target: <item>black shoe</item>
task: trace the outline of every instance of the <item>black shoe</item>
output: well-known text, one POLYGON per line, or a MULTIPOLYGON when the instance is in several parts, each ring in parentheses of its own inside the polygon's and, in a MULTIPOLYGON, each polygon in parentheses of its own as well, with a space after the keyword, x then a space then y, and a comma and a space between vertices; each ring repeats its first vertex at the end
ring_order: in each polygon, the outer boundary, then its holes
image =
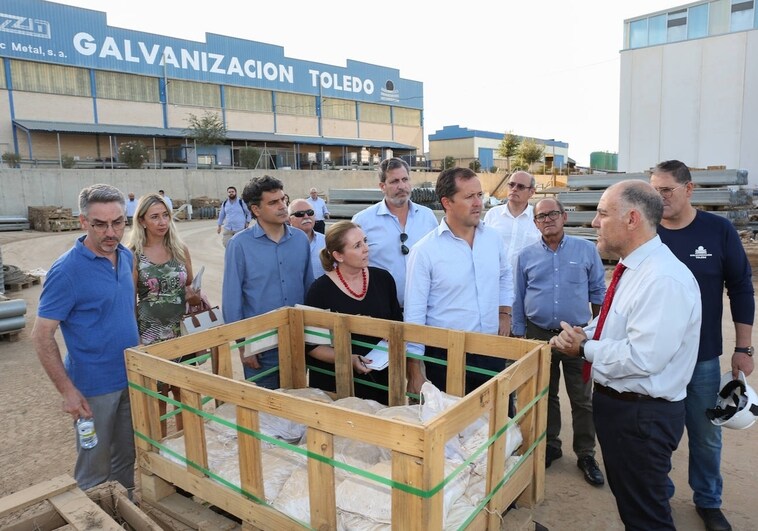
POLYGON ((700 516, 704 523, 707 531, 731 531, 732 528, 720 508, 706 508, 696 507, 697 514, 700 516))
POLYGON ((594 486, 600 486, 604 485, 604 477, 596 461, 593 456, 588 455, 579 458, 576 465, 582 470, 585 480, 590 484, 594 486))
POLYGON ((552 462, 562 457, 562 449, 547 445, 546 447, 545 464, 545 468, 549 468, 551 466, 552 462))

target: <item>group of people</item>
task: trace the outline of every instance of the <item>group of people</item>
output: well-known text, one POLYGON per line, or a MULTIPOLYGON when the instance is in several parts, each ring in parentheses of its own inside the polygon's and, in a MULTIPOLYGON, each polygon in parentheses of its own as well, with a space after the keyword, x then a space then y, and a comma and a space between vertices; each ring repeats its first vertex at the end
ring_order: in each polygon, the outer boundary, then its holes
MULTIPOLYGON (((736 333, 733 374, 753 372, 751 337, 754 309, 751 269, 735 230, 727 220, 693 208, 690 201, 694 185, 686 165, 678 161, 661 162, 652 173, 651 182, 623 181, 605 190, 592 223, 598 232, 597 244, 565 234, 566 210, 556 198, 530 203, 536 189, 534 177, 523 170, 509 175, 507 204, 490 209, 482 220, 484 193, 478 175, 468 168, 449 168, 439 174, 435 189, 445 215, 439 223, 431 209, 411 202, 410 168, 404 160, 390 157, 379 165, 379 185, 384 199, 347 220, 331 224, 324 237, 322 224, 330 213, 314 188, 309 197, 288 202, 282 182, 268 175, 251 179, 238 199, 235 187, 229 187, 217 221, 225 249, 222 302, 225 323, 233 322, 300 303, 337 312, 468 331, 549 341, 552 349, 545 466, 562 457, 559 391, 561 367, 572 410, 574 452, 586 482, 603 486, 605 479, 595 458, 595 438, 599 441, 608 480, 627 529, 674 529, 669 500, 674 491, 669 476, 672 454, 687 426, 690 451, 690 482, 697 511, 709 530, 731 529, 721 510, 720 429, 709 422, 704 411, 715 403, 720 377, 722 294, 727 287, 736 333), (608 288, 600 253, 621 258, 608 288)), ((179 330, 162 318, 198 295, 191 290, 192 268, 188 249, 177 236, 164 200, 153 193, 140 199, 128 248, 119 244, 126 222, 123 194, 106 185, 94 185, 80 193, 81 223, 87 233, 50 268, 40 303, 34 338, 40 361, 64 398, 64 410, 74 417, 95 417, 100 443, 97 450, 80 450, 75 479, 85 488, 113 478, 132 488, 134 452, 122 352, 126 347, 175 337, 179 330), (64 366, 53 335, 60 324, 69 353, 64 366), (91 337, 90 329, 107 330, 107 337, 91 337), (81 271, 92 280, 82 287, 81 271)), ((426 379, 444 391, 448 383, 445 350, 427 346, 421 359, 407 358, 408 393, 417 393, 426 379)), ((369 347, 355 346, 352 357, 356 396, 387 402, 387 371, 370 370, 369 347)), ((276 347, 261 353, 239 349, 246 378, 265 388, 279 388, 278 353, 276 347)), ((335 352, 331 346, 307 346, 310 386, 335 391, 335 352)), ((468 353, 467 365, 481 370, 466 371, 465 389, 468 393, 506 366, 504 360, 468 353)), ((382 338, 354 337, 363 345, 375 344, 382 338)))

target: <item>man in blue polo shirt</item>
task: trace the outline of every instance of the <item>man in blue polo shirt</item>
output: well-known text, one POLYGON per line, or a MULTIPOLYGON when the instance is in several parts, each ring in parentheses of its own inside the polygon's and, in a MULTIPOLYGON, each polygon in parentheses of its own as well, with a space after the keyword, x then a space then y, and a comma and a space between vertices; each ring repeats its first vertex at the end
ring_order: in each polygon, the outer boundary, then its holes
POLYGON ((99 443, 91 449, 82 449, 77 441, 78 454, 74 475, 80 488, 86 489, 107 481, 115 480, 131 491, 134 487, 134 470, 135 452, 124 356, 124 350, 139 343, 135 312, 135 294, 132 277, 132 254, 120 243, 126 222, 125 199, 120 191, 110 185, 98 184, 82 190, 79 197, 80 221, 87 234, 77 240, 74 247, 57 259, 48 272, 40 300, 37 319, 32 333, 34 345, 41 364, 63 398, 63 410, 76 420, 80 418, 93 418, 99 443), (62 361, 55 334, 59 325, 67 348, 66 360, 62 361))
POLYGON ((222 243, 226 248, 230 239, 237 233, 247 228, 251 220, 251 214, 249 210, 242 199, 237 197, 237 188, 231 185, 227 189, 228 198, 221 204, 218 221, 217 233, 221 233, 223 227, 222 243))

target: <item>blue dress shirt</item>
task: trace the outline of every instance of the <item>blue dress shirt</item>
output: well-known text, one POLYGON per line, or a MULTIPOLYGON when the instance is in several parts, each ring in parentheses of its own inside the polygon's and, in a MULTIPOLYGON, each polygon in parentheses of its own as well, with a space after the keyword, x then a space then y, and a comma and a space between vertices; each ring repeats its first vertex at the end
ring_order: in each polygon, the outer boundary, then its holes
POLYGON ((278 242, 272 241, 257 223, 250 228, 238 233, 230 240, 226 250, 222 291, 222 310, 225 322, 229 323, 255 316, 286 306, 304 303, 305 294, 313 281, 313 275, 311 266, 309 241, 304 232, 285 226, 285 233, 278 242))
POLYGON ((558 329, 562 320, 574 325, 588 324, 592 316, 589 304, 602 305, 605 294, 604 266, 595 245, 590 241, 575 237, 564 235, 555 252, 542 239, 522 249, 516 260, 515 283, 515 296, 513 308, 512 333, 519 336, 525 334, 527 319, 542 329, 558 329))
POLYGON ((233 201, 225 200, 221 206, 217 225, 222 226, 226 229, 234 232, 238 232, 244 229, 251 220, 252 216, 249 210, 242 200, 238 198, 233 201))
POLYGON ((497 334, 499 327, 499 306, 511 306, 514 295, 512 285, 513 273, 500 235, 496 230, 481 223, 476 227, 473 247, 453 234, 443 219, 438 228, 421 239, 411 250, 408 261, 404 318, 405 322, 467 331, 497 334))
POLYGON ((382 201, 363 210, 353 216, 352 221, 360 225, 368 239, 369 251, 369 265, 389 271, 395 280, 398 300, 402 308, 404 304, 404 293, 406 281, 407 255, 402 255, 401 248, 400 234, 404 232, 409 236, 404 243, 409 249, 423 237, 438 226, 437 218, 429 208, 409 202, 409 210, 404 231, 396 215, 391 213, 383 199, 382 201))

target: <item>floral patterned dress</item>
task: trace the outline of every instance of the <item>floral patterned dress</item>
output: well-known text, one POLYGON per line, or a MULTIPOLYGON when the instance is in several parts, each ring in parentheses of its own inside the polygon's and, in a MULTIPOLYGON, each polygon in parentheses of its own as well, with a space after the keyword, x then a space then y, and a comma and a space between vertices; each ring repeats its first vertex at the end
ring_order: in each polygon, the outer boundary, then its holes
POLYGON ((184 264, 174 258, 162 264, 154 264, 145 256, 137 253, 137 313, 138 327, 142 343, 146 345, 174 338, 180 336, 180 320, 185 311, 185 288, 187 277, 187 272, 184 264))

